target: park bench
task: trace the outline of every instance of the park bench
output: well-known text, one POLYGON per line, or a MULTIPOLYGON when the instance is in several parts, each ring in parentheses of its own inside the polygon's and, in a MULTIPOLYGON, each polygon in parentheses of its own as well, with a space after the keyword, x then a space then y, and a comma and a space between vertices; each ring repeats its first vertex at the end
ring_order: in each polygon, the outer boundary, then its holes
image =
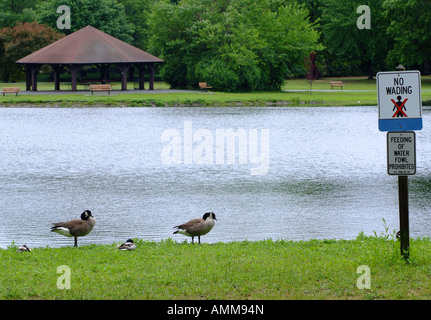
POLYGON ((341 87, 342 90, 344 86, 344 83, 341 81, 330 81, 331 89, 333 89, 335 87, 341 87))
POLYGON ((205 89, 211 89, 212 87, 213 86, 208 86, 206 82, 199 82, 199 85, 200 89, 204 90, 205 89))
POLYGON ((102 84, 98 85, 90 85, 90 90, 93 95, 94 91, 108 91, 108 94, 110 94, 110 92, 112 89, 110 84, 102 84))
POLYGON ((20 90, 20 88, 18 87, 4 87, 1 92, 3 95, 4 97, 6 93, 15 93, 16 95, 17 96, 20 90))

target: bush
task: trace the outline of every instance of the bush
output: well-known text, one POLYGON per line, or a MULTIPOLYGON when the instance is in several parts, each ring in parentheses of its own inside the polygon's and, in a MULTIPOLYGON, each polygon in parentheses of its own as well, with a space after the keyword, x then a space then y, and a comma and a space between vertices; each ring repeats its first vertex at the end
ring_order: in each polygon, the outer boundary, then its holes
POLYGON ((186 88, 197 87, 198 82, 206 82, 212 85, 215 90, 233 92, 278 89, 293 70, 303 69, 303 59, 313 50, 321 49, 317 42, 318 34, 309 21, 308 12, 304 7, 296 4, 286 4, 282 1, 271 2, 264 0, 233 0, 228 2, 220 0, 185 0, 174 4, 167 0, 161 0, 155 3, 149 20, 150 40, 150 50, 166 61, 162 71, 163 79, 173 87, 186 88))

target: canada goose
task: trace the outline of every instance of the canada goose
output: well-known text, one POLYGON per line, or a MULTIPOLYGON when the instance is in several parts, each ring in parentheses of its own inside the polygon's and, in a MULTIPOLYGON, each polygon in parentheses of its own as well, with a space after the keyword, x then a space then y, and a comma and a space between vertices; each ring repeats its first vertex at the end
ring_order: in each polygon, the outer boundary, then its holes
POLYGON ((90 210, 85 210, 81 215, 81 220, 78 219, 65 222, 53 223, 53 227, 50 230, 69 237, 74 237, 74 246, 77 247, 77 238, 86 235, 91 232, 95 224, 95 219, 92 215, 90 210))
POLYGON ((207 234, 210 230, 214 227, 216 218, 215 214, 212 212, 208 212, 203 215, 203 218, 193 219, 183 224, 173 227, 178 229, 173 234, 179 233, 188 236, 192 237, 192 242, 194 245, 194 237, 198 235, 198 240, 200 244, 200 236, 207 234))
POLYGON ((126 242, 121 244, 118 248, 120 250, 124 250, 122 251, 126 250, 131 251, 136 249, 136 245, 134 243, 132 239, 128 239, 126 242))
POLYGON ((23 246, 19 246, 17 250, 17 252, 31 252, 31 249, 26 245, 21 245, 23 246))

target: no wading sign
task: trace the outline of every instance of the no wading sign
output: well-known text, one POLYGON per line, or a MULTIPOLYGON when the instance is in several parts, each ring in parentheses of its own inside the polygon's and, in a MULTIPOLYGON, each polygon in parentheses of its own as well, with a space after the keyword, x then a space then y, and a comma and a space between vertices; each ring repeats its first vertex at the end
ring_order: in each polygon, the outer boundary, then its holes
POLYGON ((378 97, 379 119, 379 131, 397 131, 418 130, 422 130, 422 116, 421 112, 422 108, 421 99, 421 76, 419 71, 393 71, 389 72, 381 72, 377 73, 377 87, 378 97))

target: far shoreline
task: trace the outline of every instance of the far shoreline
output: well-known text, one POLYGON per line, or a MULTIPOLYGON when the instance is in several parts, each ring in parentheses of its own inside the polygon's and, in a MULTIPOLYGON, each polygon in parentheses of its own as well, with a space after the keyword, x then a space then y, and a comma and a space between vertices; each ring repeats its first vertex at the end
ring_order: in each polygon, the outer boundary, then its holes
POLYGON ((225 102, 219 103, 215 102, 211 104, 198 102, 182 103, 172 103, 166 102, 161 105, 160 102, 150 102, 144 102, 140 105, 137 103, 122 102, 108 103, 81 103, 77 102, 73 103, 68 102, 36 103, 29 102, 21 103, 0 103, 0 108, 8 109, 15 108, 72 108, 158 108, 171 108, 194 107, 218 108, 229 107, 375 107, 377 106, 368 104, 364 105, 360 104, 354 105, 338 105, 334 104, 332 105, 322 104, 317 101, 300 101, 299 104, 294 104, 289 101, 241 101, 225 102))

